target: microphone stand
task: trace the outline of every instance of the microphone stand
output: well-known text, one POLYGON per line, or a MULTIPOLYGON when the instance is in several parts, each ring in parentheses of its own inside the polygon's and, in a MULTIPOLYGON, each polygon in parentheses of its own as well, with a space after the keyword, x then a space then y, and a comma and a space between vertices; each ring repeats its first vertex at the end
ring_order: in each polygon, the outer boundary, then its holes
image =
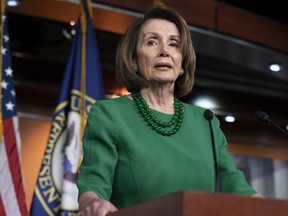
POLYGON ((218 193, 219 191, 219 177, 218 162, 217 158, 215 142, 213 129, 212 126, 212 120, 214 115, 212 111, 208 109, 206 109, 204 113, 205 120, 206 119, 209 123, 210 133, 212 146, 213 154, 214 163, 215 175, 215 192, 218 193))

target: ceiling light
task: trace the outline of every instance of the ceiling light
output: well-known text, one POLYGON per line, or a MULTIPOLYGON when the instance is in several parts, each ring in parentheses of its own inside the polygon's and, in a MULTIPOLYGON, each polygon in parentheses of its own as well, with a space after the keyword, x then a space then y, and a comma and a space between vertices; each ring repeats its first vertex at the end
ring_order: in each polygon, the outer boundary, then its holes
POLYGON ((236 120, 234 116, 231 115, 227 115, 225 118, 226 123, 227 122, 231 122, 229 123, 235 122, 235 120, 236 120))
POLYGON ((213 109, 217 108, 217 104, 211 99, 206 97, 199 97, 197 98, 192 102, 194 105, 208 109, 213 109))
POLYGON ((66 39, 71 40, 76 33, 76 25, 75 21, 71 20, 68 27, 64 27, 62 30, 62 32, 65 38, 68 38, 66 39))
POLYGON ((21 4, 21 0, 7 0, 7 6, 14 7, 19 6, 21 4))
POLYGON ((275 72, 279 72, 281 69, 281 64, 277 63, 274 63, 269 65, 269 70, 275 72))
POLYGON ((71 20, 69 24, 71 25, 69 26, 75 26, 76 22, 75 24, 75 21, 71 20))

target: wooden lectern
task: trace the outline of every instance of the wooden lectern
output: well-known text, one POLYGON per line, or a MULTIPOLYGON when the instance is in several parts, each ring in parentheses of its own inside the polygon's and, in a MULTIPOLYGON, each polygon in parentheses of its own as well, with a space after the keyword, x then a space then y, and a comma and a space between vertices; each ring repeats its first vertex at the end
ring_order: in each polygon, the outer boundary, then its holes
POLYGON ((235 195, 221 194, 217 194, 197 192, 184 191, 167 196, 162 198, 147 202, 123 209, 108 215, 115 216, 288 216, 288 201, 282 200, 257 198, 235 195))

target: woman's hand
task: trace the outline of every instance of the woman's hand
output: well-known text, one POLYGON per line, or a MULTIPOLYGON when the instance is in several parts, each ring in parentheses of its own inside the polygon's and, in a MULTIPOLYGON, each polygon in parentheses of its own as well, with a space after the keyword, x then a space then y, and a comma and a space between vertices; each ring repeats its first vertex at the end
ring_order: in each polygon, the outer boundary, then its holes
POLYGON ((255 194, 250 197, 259 198, 265 198, 265 197, 259 194, 255 194))
POLYGON ((83 216, 105 216, 109 214, 118 210, 111 202, 105 200, 98 197, 95 193, 91 192, 85 192, 80 196, 79 203, 80 215, 83 216))

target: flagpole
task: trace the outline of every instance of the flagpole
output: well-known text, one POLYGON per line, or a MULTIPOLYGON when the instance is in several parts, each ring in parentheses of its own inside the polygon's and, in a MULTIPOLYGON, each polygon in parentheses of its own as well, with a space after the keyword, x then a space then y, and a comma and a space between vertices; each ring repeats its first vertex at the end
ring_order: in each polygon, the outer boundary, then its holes
POLYGON ((87 4, 90 17, 91 18, 93 18, 93 9, 91 0, 87 0, 87 4))
POLYGON ((80 20, 81 24, 82 40, 81 55, 81 71, 80 98, 80 111, 81 125, 80 130, 81 138, 82 138, 86 121, 85 111, 86 109, 85 103, 86 87, 86 41, 87 23, 85 11, 83 7, 83 3, 81 3, 81 16, 80 20))
POLYGON ((93 17, 92 5, 91 0, 87 0, 88 14, 85 13, 84 7, 82 1, 81 2, 81 13, 80 17, 81 27, 82 39, 81 58, 81 70, 80 99, 80 108, 81 126, 80 131, 81 137, 81 139, 83 135, 86 122, 86 105, 85 101, 86 97, 86 48, 87 44, 86 41, 87 25, 87 21, 86 17, 88 16, 93 17))
MULTIPOLYGON (((0 44, 0 52, 1 50, 0 58, 0 83, 2 83, 2 79, 3 63, 3 57, 2 53, 3 43, 3 36, 4 28, 5 14, 6 0, 1 0, 1 20, 0 39, 1 43, 0 44)), ((0 142, 2 142, 3 138, 3 129, 2 106, 2 87, 0 86, 0 120, 0 142)))

